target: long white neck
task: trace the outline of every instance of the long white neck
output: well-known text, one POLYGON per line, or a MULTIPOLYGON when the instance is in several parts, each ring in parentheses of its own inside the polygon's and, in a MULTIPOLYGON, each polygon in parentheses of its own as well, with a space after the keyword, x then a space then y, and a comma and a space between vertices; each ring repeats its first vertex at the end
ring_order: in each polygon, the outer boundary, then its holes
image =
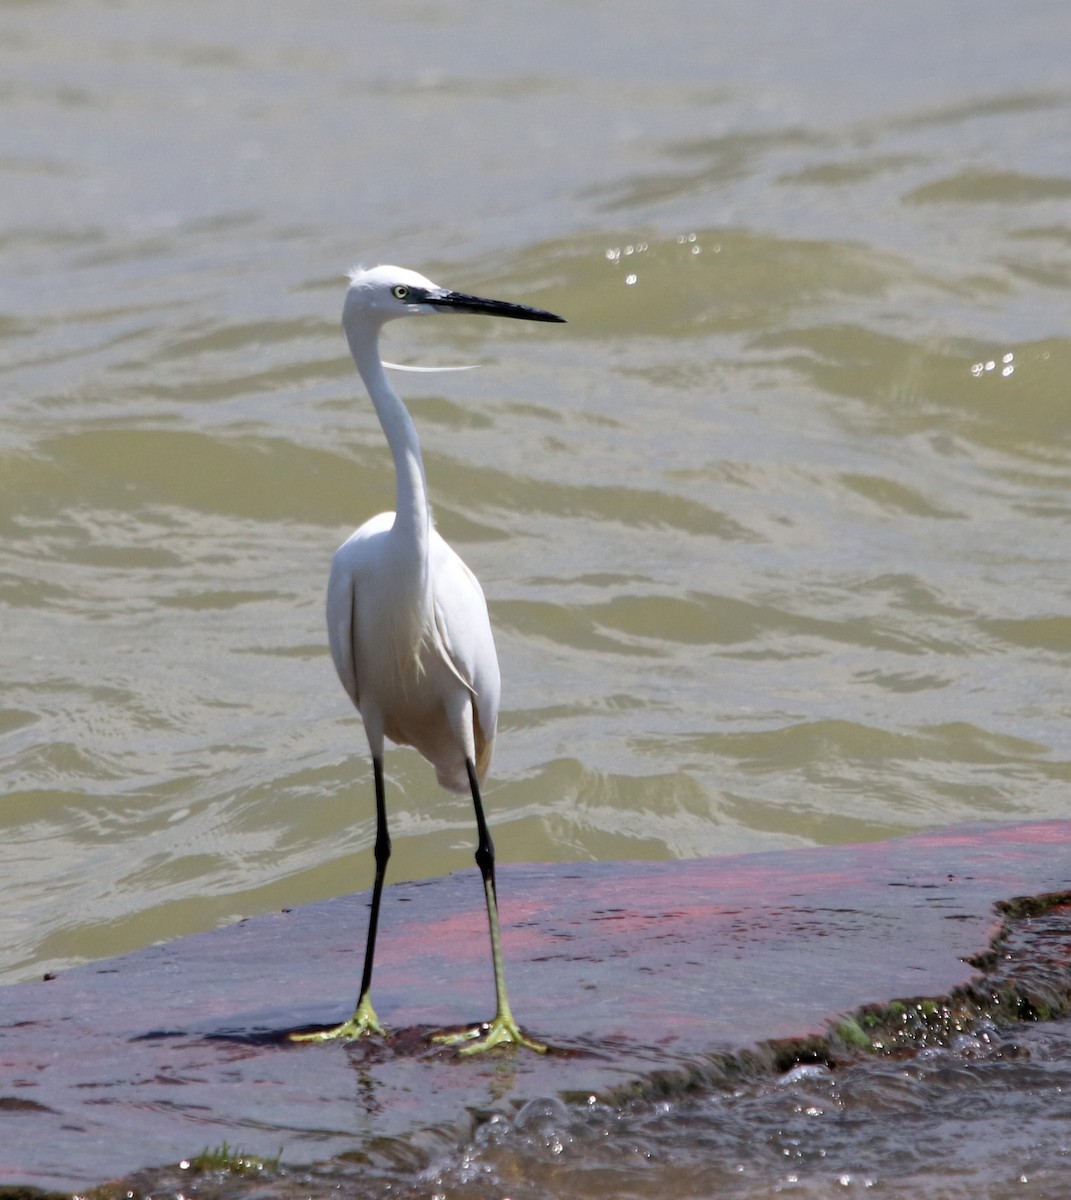
POLYGON ((416 559, 426 565, 431 522, 427 483, 417 432, 407 409, 388 381, 378 349, 379 328, 359 325, 345 331, 357 369, 370 395, 393 457, 396 474, 396 515, 394 529, 396 535, 412 546, 416 559))

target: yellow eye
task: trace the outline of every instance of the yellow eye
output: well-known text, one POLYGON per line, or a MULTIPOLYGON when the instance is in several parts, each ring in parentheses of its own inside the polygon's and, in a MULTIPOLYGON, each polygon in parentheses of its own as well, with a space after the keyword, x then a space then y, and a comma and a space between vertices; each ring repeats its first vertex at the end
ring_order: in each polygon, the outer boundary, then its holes
POLYGON ((405 300, 409 295, 409 287, 399 284, 392 288, 392 295, 399 300, 405 300))

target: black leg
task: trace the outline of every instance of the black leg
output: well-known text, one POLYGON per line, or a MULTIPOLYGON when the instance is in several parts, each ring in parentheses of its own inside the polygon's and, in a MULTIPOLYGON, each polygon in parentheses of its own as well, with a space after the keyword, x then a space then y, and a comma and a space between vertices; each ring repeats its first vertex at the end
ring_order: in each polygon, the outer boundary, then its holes
POLYGON ((391 853, 391 843, 387 823, 382 758, 373 758, 377 822, 376 837, 374 852, 376 867, 360 994, 360 999, 367 998, 370 990, 381 898, 387 864, 391 853))
POLYGON ((469 1043, 462 1046, 461 1053, 470 1054, 481 1052, 502 1044, 519 1044, 541 1053, 546 1052, 547 1047, 523 1034, 516 1022, 510 1009, 504 975, 495 880, 493 844, 485 818, 475 764, 468 758, 466 764, 475 812, 478 835, 478 844, 475 857, 483 879, 491 945, 496 995, 496 1015, 490 1023, 459 1034, 438 1036, 435 1040, 448 1044, 469 1043))
POLYGON ((478 844, 475 856, 475 860, 480 869, 485 885, 489 883, 493 892, 495 888, 495 874, 494 869, 495 859, 493 842, 485 818, 475 765, 471 759, 467 759, 466 764, 475 813, 478 835, 478 844))
POLYGON ((391 844, 387 825, 382 758, 373 757, 377 821, 375 848, 376 871, 370 912, 361 989, 356 1008, 352 1017, 340 1025, 314 1033, 292 1033, 289 1040, 301 1042, 312 1041, 317 1042, 336 1038, 349 1040, 372 1034, 383 1035, 384 1031, 372 1007, 369 994, 370 990, 381 898, 387 864, 391 853, 391 844))

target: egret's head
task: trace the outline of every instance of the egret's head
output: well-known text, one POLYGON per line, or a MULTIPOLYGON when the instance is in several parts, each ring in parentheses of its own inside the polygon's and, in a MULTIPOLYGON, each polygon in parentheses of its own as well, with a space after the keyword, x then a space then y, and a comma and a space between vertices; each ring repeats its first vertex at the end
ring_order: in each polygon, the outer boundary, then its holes
POLYGON ((383 321, 435 311, 421 303, 422 298, 431 292, 443 290, 422 275, 404 268, 384 265, 366 269, 357 268, 350 272, 350 286, 345 299, 344 320, 361 315, 366 319, 383 321))
POLYGON ((414 271, 394 266, 378 266, 367 270, 356 269, 350 273, 350 286, 346 296, 343 315, 344 327, 358 321, 379 324, 398 317, 447 313, 473 313, 547 322, 564 322, 563 318, 541 309, 505 302, 485 299, 448 290, 436 284, 414 271))

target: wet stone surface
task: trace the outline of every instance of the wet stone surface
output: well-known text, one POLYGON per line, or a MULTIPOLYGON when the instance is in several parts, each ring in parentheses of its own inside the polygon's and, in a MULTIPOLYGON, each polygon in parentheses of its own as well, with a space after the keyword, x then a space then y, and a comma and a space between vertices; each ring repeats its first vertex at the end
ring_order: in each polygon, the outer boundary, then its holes
POLYGON ((493 1001, 482 899, 475 871, 387 890, 375 1001, 392 1034, 385 1041, 299 1046, 285 1042, 286 1030, 347 1015, 363 936, 367 897, 352 897, 251 920, 0 992, 0 1123, 18 1135, 5 1148, 5 1183, 70 1190, 156 1166, 191 1179, 188 1162, 204 1148, 229 1145, 264 1163, 279 1158, 286 1171, 218 1172, 220 1187, 289 1189, 299 1178, 325 1180, 359 1166, 361 1178, 428 1170, 474 1152, 503 1123, 536 1121, 538 1103, 570 1113, 625 1112, 631 1106, 763 1085, 792 1071, 845 1069, 879 1049, 903 1054, 988 1045, 1002 1022, 1061 1016, 1068 993, 1067 906, 1041 901, 1002 903, 1027 893, 1071 893, 1070 822, 942 831, 879 844, 662 864, 629 863, 506 867, 500 881, 513 1005, 526 1028, 555 1047, 549 1056, 507 1051, 469 1060, 429 1042, 430 1032, 489 1016, 493 1001))

